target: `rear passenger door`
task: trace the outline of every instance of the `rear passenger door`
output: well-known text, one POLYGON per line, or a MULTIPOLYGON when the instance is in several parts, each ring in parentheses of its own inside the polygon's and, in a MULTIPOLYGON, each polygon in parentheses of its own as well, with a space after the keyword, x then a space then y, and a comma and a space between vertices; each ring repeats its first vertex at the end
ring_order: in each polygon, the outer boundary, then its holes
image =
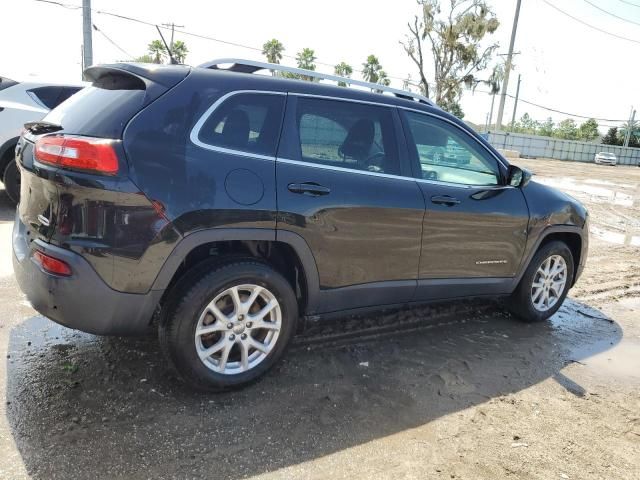
POLYGON ((424 202, 421 192, 411 174, 397 111, 392 107, 344 100, 321 98, 289 93, 283 132, 276 162, 278 217, 277 223, 278 235, 285 231, 300 235, 311 249, 318 269, 321 292, 319 311, 324 312, 374 305, 400 303, 410 300, 414 293, 418 271, 424 202))
POLYGON ((492 293, 505 293, 498 290, 511 283, 506 280, 516 275, 526 245, 529 212, 521 189, 505 184, 506 170, 491 153, 465 130, 444 118, 432 114, 403 110, 401 114, 417 180, 424 195, 426 205, 417 299, 424 299, 492 293))

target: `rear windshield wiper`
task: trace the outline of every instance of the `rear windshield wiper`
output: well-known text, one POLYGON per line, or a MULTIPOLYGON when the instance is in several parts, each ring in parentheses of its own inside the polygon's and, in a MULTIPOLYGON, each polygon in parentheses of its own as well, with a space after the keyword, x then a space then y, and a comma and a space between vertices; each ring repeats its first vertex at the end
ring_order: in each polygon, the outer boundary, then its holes
POLYGON ((39 135, 47 133, 55 132, 64 129, 61 125, 49 122, 43 121, 36 121, 34 122, 29 122, 24 124, 24 128, 29 132, 35 135, 39 135))

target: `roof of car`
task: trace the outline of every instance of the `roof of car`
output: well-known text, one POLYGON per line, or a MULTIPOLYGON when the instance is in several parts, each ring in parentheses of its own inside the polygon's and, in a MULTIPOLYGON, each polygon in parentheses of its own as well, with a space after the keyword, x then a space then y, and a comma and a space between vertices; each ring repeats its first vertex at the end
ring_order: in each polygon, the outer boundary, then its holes
MULTIPOLYGON (((179 65, 164 65, 141 63, 127 63, 91 66, 85 72, 85 78, 90 81, 104 69, 120 69, 162 84, 170 77, 178 75, 184 76, 187 68, 192 75, 204 75, 228 79, 233 78, 234 89, 242 89, 291 92, 357 100, 374 103, 384 104, 429 111, 429 109, 441 110, 429 100, 419 101, 408 96, 412 93, 394 89, 387 89, 400 94, 407 94, 406 98, 374 92, 361 87, 343 87, 317 81, 309 81, 255 73, 179 65)), ((386 87, 377 85, 360 82, 378 90, 386 87)), ((416 94, 412 94, 416 97, 425 98, 416 94)), ((344 82, 350 82, 345 77, 344 82)))
POLYGON ((237 89, 250 89, 287 92, 356 100, 366 102, 426 110, 438 108, 424 103, 356 88, 350 88, 324 83, 268 75, 243 73, 221 70, 195 68, 193 73, 199 75, 206 75, 228 79, 233 77, 237 89))

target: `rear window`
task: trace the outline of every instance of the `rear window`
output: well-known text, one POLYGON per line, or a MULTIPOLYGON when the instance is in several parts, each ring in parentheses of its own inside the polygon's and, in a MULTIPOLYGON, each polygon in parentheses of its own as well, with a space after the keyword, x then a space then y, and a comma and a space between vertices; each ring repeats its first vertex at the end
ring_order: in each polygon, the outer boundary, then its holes
POLYGON ((55 108, 71 96, 79 91, 82 87, 54 86, 46 86, 44 87, 39 87, 28 90, 28 93, 43 105, 50 109, 55 108))
POLYGON ((232 96, 214 110, 198 131, 198 139, 201 145, 217 147, 273 157, 276 153, 283 113, 285 97, 279 94, 247 93, 232 96))
POLYGON ((66 133, 79 134, 107 138, 120 138, 124 128, 130 119, 143 107, 145 99, 145 89, 126 89, 102 88, 94 85, 86 87, 51 111, 44 120, 52 123, 61 125, 66 133))

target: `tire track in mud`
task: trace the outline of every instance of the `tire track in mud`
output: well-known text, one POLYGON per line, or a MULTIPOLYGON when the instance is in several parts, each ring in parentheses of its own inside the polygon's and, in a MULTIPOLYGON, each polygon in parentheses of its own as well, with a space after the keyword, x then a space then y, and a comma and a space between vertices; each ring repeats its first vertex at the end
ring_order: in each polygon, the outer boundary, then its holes
POLYGON ((386 313, 369 316, 354 316, 327 321, 307 323, 305 330, 294 338, 291 349, 295 350, 304 348, 331 347, 338 347, 348 344, 374 342, 387 335, 400 335, 423 330, 473 322, 480 322, 490 316, 508 315, 494 303, 487 302, 481 303, 470 301, 461 304, 448 304, 444 303, 425 307, 415 307, 407 309, 399 309, 386 313))

